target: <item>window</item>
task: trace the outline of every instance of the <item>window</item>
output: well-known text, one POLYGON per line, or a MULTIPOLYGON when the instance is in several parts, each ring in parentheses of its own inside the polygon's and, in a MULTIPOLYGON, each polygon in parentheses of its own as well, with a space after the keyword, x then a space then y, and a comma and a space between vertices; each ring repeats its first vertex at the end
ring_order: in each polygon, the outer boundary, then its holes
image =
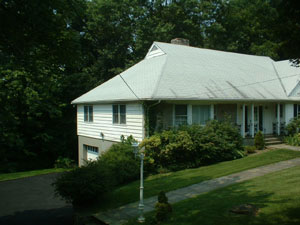
POLYGON ((175 105, 175 126, 182 125, 186 125, 187 123, 187 105, 175 105))
POLYGON ((87 145, 83 145, 85 150, 89 153, 96 154, 98 155, 99 153, 98 147, 91 146, 87 145))
POLYGON ((87 122, 93 122, 93 106, 84 106, 84 121, 87 122))
POLYGON ((199 124, 204 125, 210 118, 210 106, 208 105, 193 105, 192 108, 192 123, 195 124, 199 124))
POLYGON ((113 124, 126 124, 126 105, 113 105, 112 112, 113 110, 113 124))

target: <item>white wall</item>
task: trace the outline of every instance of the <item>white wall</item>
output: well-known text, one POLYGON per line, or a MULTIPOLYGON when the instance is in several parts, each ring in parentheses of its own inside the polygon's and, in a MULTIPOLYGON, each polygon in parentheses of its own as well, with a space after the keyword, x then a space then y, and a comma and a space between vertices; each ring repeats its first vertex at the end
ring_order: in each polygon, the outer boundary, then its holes
POLYGON ((143 108, 141 104, 135 103, 126 104, 126 124, 112 124, 112 104, 103 104, 93 105, 93 122, 84 122, 84 105, 77 105, 77 134, 83 136, 101 139, 100 133, 102 132, 104 135, 104 140, 115 141, 120 141, 120 136, 123 135, 126 137, 131 135, 140 142, 144 136, 144 123, 143 108))

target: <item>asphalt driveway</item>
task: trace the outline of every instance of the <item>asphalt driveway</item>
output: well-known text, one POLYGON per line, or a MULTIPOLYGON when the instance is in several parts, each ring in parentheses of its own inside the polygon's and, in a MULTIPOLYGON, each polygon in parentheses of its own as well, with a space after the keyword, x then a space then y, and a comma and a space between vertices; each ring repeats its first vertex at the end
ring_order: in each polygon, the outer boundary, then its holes
POLYGON ((0 182, 0 225, 18 225, 20 224, 25 225, 72 225, 72 212, 73 214, 72 206, 54 196, 54 189, 51 185, 58 174, 46 174, 48 175, 43 175, 20 179, 0 182))

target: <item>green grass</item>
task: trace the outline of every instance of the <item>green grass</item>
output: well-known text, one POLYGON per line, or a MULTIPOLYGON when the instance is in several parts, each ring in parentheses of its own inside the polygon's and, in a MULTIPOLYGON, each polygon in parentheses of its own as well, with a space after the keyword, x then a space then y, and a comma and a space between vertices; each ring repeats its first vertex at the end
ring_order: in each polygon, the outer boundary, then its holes
MULTIPOLYGON (((200 195, 194 198, 182 201, 173 205, 173 212, 167 222, 161 223, 161 225, 213 225, 217 224, 228 225, 275 225, 279 224, 290 225, 300 225, 300 167, 295 167, 281 171, 276 172, 241 183, 200 195), (253 204, 259 208, 259 212, 257 216, 243 215, 237 215, 230 212, 233 207, 246 203, 253 204)), ((153 212, 146 214, 146 224, 150 224, 150 221, 153 216, 153 212)), ((135 218, 128 222, 128 225, 138 224, 135 218)))
POLYGON ((47 169, 37 170, 21 172, 12 173, 8 173, 0 174, 0 181, 4 181, 11 180, 28 177, 45 174, 60 172, 68 171, 70 169, 56 168, 50 168, 52 169, 47 169))
MULTIPOLYGON (((146 198, 157 195, 161 191, 169 191, 173 190, 211 179, 227 175, 249 169, 273 163, 298 157, 300 157, 300 152, 288 150, 275 150, 255 155, 251 155, 241 159, 224 162, 194 169, 190 169, 169 173, 150 176, 145 179, 144 186, 144 197, 146 198)), ((135 181, 124 186, 118 188, 107 194, 104 199, 101 199, 96 205, 79 209, 78 212, 84 214, 90 214, 124 205, 133 202, 138 201, 139 197, 139 181, 135 181)))

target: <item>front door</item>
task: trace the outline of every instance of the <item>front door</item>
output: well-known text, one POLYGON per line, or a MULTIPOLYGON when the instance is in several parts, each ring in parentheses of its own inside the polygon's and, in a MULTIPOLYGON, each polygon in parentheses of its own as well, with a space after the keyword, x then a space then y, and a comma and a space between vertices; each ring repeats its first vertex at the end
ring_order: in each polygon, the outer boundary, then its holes
POLYGON ((255 133, 259 131, 263 131, 263 106, 255 106, 254 109, 254 129, 255 133))

